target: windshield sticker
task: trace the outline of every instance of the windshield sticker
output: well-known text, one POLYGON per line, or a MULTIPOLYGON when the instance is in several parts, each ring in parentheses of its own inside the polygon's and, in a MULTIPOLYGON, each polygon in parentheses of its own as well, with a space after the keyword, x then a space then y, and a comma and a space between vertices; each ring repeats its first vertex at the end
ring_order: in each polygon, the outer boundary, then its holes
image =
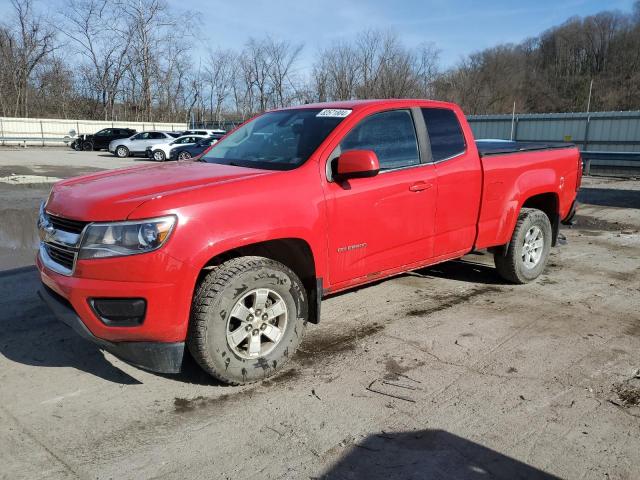
POLYGON ((322 109, 315 117, 325 117, 340 118, 344 118, 348 116, 353 110, 347 109, 322 109))

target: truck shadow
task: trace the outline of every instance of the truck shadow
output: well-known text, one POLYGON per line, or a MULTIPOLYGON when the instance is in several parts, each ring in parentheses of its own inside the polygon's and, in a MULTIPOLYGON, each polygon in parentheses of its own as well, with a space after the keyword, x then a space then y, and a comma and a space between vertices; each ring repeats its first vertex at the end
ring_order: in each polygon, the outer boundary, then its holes
POLYGON ((629 208, 640 209, 640 190, 629 190, 585 187, 581 187, 578 196, 578 202, 585 204, 608 207, 629 208))
POLYGON ((474 442, 442 430, 422 430, 409 432, 374 434, 355 444, 350 451, 333 466, 317 478, 325 480, 362 479, 360 478, 388 480, 416 478, 425 479, 458 479, 479 480, 488 478, 510 480, 524 479, 555 480, 560 478, 550 474, 474 442))
POLYGON ((474 261, 473 259, 464 259, 451 261, 424 268, 416 271, 413 273, 421 276, 428 277, 440 278, 468 283, 473 283, 491 285, 508 285, 508 282, 500 277, 493 265, 488 265, 474 261))
POLYGON ((111 382, 122 384, 138 384, 142 383, 111 364, 96 346, 82 339, 68 327, 57 320, 36 294, 40 280, 35 267, 24 267, 0 272, 0 288, 4 294, 0 302, 0 354, 10 361, 36 367, 71 367, 94 375, 111 382))

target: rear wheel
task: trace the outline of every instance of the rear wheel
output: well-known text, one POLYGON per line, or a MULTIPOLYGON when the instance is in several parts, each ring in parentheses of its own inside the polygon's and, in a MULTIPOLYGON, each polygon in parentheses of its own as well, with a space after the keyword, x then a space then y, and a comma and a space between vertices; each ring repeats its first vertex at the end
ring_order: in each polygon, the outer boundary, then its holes
POLYGON ((268 377, 280 370, 294 354, 304 336, 308 315, 306 290, 295 273, 283 264, 263 257, 241 257, 227 261, 208 273, 199 286, 194 297, 191 321, 187 341, 191 354, 204 370, 221 381, 236 385, 254 382, 268 377))
POLYGON ((129 156, 129 151, 127 147, 121 145, 116 148, 116 156, 120 158, 125 158, 129 156))
POLYGON ((156 161, 162 162, 166 160, 166 156, 163 150, 157 149, 159 150, 155 150, 152 155, 153 159, 156 161))
POLYGON ((547 263, 552 241, 552 230, 550 221, 545 213, 536 209, 522 208, 507 251, 496 251, 493 256, 498 273, 505 279, 514 283, 523 284, 535 280, 543 271, 547 263))

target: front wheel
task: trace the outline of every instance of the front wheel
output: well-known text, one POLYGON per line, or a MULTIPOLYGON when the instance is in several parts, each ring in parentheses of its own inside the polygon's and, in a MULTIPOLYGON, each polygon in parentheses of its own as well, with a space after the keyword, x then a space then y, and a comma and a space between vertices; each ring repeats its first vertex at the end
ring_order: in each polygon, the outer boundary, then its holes
POLYGON ((85 151, 93 151, 94 147, 92 142, 90 141, 85 141, 82 145, 82 150, 85 151))
POLYGON ((157 149, 159 150, 155 150, 152 155, 153 159, 156 161, 162 162, 166 160, 166 156, 163 150, 157 149))
POLYGON ((116 149, 116 156, 120 158, 125 158, 129 156, 129 151, 127 147, 123 146, 118 146, 116 149))
POLYGON ((191 158, 191 154, 190 153, 186 151, 183 151, 178 154, 178 160, 187 160, 191 158))
POLYGON ((193 357, 205 371, 223 382, 235 385, 250 383, 269 377, 281 369, 294 354, 304 335, 308 317, 307 295, 302 283, 296 274, 286 266, 273 260, 261 257, 247 256, 230 260, 216 267, 201 281, 194 297, 187 343, 193 357))
POLYGON ((521 211, 509 245, 507 251, 495 251, 494 260, 498 273, 505 279, 513 283, 522 284, 535 280, 543 271, 547 263, 550 252, 552 240, 552 228, 548 216, 543 212, 537 209, 523 208, 521 211))

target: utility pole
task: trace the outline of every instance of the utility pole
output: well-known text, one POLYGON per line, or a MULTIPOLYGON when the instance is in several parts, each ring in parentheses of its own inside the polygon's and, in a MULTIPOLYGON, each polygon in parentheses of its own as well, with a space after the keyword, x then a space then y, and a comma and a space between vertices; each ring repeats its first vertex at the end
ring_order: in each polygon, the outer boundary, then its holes
POLYGON ((513 141, 514 134, 515 120, 515 115, 516 103, 514 100, 512 114, 511 131, 510 136, 510 140, 513 141))
POLYGON ((593 79, 591 79, 590 83, 588 100, 586 113, 584 137, 583 146, 583 151, 588 150, 589 134, 590 120, 590 114, 589 116, 591 100, 593 83, 593 79))

